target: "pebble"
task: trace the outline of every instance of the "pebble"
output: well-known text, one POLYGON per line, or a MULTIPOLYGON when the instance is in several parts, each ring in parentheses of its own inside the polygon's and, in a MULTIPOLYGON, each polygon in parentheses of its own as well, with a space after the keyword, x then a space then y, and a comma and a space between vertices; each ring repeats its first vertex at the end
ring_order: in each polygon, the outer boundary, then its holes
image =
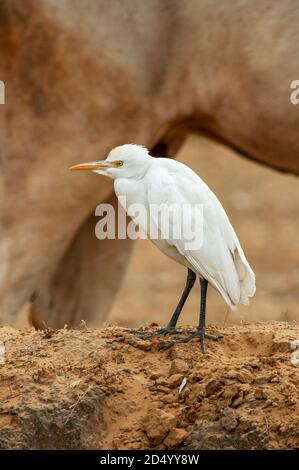
POLYGON ((205 391, 206 396, 208 397, 212 395, 216 392, 222 387, 223 383, 222 381, 213 379, 206 384, 205 391))
POLYGON ((169 388, 161 385, 152 384, 148 386, 148 389, 152 392, 168 393, 167 394, 169 393, 169 388))
POLYGON ((152 345, 150 341, 141 339, 136 336, 132 335, 126 335, 124 339, 125 343, 129 344, 130 345, 143 351, 148 351, 151 349, 152 345))
POLYGON ((177 428, 173 428, 175 429, 172 429, 164 440, 164 444, 165 444, 167 448, 171 449, 179 447, 187 438, 189 434, 185 429, 177 428))
POLYGON ((149 377, 151 380, 155 380, 162 376, 163 374, 163 372, 161 371, 154 371, 156 372, 151 372, 149 377))
POLYGON ((235 408, 236 408, 242 404, 244 399, 244 391, 240 390, 238 396, 235 398, 233 400, 231 404, 232 407, 235 408))
POLYGON ((143 419, 141 424, 141 428, 146 434, 148 438, 151 445, 160 445, 167 435, 172 429, 176 427, 177 419, 172 413, 165 412, 161 409, 154 409, 150 408, 147 413, 143 419))
POLYGON ((166 386, 167 384, 167 379, 166 381, 165 377, 161 376, 157 378, 155 383, 157 384, 155 385, 159 385, 166 386))
POLYGON ((182 374, 173 374, 175 375, 171 375, 167 380, 167 386, 171 388, 174 388, 180 385, 181 384, 184 377, 182 374))
POLYGON ((225 401, 228 405, 231 405, 234 398, 235 398, 238 396, 240 388, 241 387, 236 384, 234 384, 232 385, 224 388, 224 389, 222 393, 222 396, 225 401))
POLYGON ((247 370, 246 369, 242 369, 237 373, 236 377, 239 382, 244 383, 249 383, 249 384, 253 382, 253 378, 251 373, 247 370))
POLYGON ((184 361, 180 359, 174 359, 171 364, 168 375, 171 376, 176 374, 180 374, 182 375, 186 374, 189 370, 190 368, 188 364, 184 361))
POLYGON ((169 392, 169 388, 161 385, 157 386, 156 385, 155 391, 158 391, 159 392, 168 394, 169 392))

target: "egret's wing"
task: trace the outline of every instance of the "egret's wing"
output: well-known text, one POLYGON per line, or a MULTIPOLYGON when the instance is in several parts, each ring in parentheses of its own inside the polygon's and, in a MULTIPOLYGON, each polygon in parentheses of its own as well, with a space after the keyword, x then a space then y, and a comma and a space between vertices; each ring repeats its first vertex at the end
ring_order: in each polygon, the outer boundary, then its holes
MULTIPOLYGON (((224 210, 216 197, 200 178, 190 177, 190 172, 178 171, 169 171, 162 170, 148 186, 148 199, 150 204, 181 205, 190 205, 187 211, 188 227, 195 227, 198 223, 198 205, 202 205, 202 219, 200 223, 203 229, 203 236, 201 248, 195 249, 188 249, 190 241, 185 235, 182 223, 180 237, 174 236, 174 230, 169 230, 169 233, 165 233, 165 227, 161 226, 161 221, 151 218, 151 223, 156 226, 169 245, 174 246, 181 255, 185 257, 190 267, 206 279, 222 294, 229 305, 233 306, 240 301, 240 284, 237 271, 234 262, 234 253, 237 247, 233 236, 234 232, 224 210)), ((176 230, 176 235, 178 226, 170 220, 171 228, 176 230)))

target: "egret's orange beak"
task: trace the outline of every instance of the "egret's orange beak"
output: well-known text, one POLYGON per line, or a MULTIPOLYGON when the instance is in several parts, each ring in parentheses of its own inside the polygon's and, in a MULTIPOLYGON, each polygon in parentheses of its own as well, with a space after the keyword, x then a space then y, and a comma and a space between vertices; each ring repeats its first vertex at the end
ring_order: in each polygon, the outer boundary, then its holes
POLYGON ((104 160, 102 161, 89 162, 87 163, 77 164, 70 167, 69 170, 73 170, 77 171, 84 170, 100 170, 106 168, 116 167, 117 166, 115 162, 111 162, 104 160))

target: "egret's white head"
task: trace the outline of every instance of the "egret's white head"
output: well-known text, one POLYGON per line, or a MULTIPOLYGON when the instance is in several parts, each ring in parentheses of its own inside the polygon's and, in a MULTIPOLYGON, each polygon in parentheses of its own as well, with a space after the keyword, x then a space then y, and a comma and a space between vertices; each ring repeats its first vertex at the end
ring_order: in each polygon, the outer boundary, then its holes
POLYGON ((150 155, 146 147, 134 144, 124 144, 126 145, 119 146, 112 149, 105 160, 80 164, 70 167, 71 170, 90 170, 99 174, 108 176, 113 179, 120 178, 140 178, 144 175, 151 164, 153 159, 150 155))

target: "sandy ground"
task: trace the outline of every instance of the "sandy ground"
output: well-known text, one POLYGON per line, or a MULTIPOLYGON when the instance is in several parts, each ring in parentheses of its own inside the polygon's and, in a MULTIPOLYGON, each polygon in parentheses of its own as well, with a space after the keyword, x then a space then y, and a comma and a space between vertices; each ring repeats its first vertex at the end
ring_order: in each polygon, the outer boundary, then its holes
POLYGON ((154 338, 142 339, 125 329, 118 327, 99 330, 65 330, 37 332, 32 329, 17 330, 9 327, 0 328, 0 339, 2 346, 0 372, 0 449, 209 449, 291 449, 299 447, 298 415, 299 411, 298 387, 299 383, 298 365, 291 364, 290 342, 299 338, 299 327, 292 323, 260 323, 222 328, 210 326, 210 330, 224 335, 223 341, 207 343, 207 355, 202 354, 196 341, 177 345, 167 350, 158 350, 158 344, 169 342, 169 338, 163 339, 154 338))
MULTIPOLYGON (((257 281, 257 294, 249 307, 240 306, 238 311, 230 314, 228 319, 229 323, 238 323, 242 321, 299 320, 298 302, 299 266, 299 181, 296 177, 276 172, 240 157, 229 149, 203 138, 191 137, 181 151, 178 158, 192 167, 207 183, 216 194, 224 206, 235 228, 247 257, 256 273, 257 281)), ((137 240, 136 248, 125 280, 108 322, 126 326, 144 325, 153 321, 164 325, 170 317, 185 283, 185 270, 162 254, 147 240, 137 240)), ((221 325, 226 313, 226 306, 221 298, 214 290, 210 288, 208 300, 208 321, 221 325)), ((200 293, 198 285, 191 294, 182 317, 182 323, 196 324, 200 293)))

